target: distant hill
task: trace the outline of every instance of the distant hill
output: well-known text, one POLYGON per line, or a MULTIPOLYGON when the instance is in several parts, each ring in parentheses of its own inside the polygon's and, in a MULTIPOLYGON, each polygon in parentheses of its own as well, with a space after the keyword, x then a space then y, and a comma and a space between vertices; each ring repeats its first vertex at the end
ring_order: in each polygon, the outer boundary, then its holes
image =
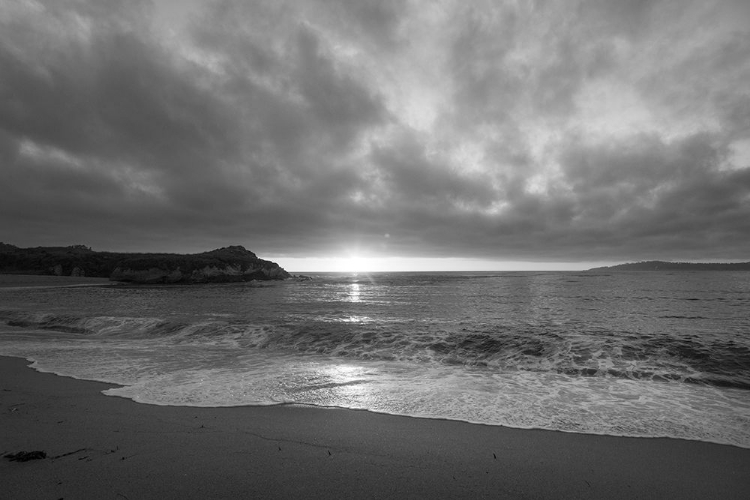
POLYGON ((26 274, 72 276, 106 277, 114 281, 155 284, 160 283, 195 283, 285 279, 291 276, 276 263, 258 258, 255 254, 241 246, 232 246, 196 254, 138 253, 97 252, 86 246, 20 248, 0 242, 0 274, 26 274))
POLYGON ((588 271, 667 271, 671 270, 692 271, 750 271, 750 262, 738 263, 698 263, 676 262, 652 261, 643 261, 645 262, 629 263, 605 267, 592 268, 588 271))

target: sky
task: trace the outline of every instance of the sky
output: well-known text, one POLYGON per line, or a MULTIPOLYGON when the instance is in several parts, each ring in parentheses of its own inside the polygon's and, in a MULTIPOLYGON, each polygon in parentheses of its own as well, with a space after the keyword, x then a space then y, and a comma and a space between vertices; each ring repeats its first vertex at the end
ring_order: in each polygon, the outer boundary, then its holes
POLYGON ((85 244, 97 250, 197 252, 238 244, 293 271, 336 270, 582 269, 597 264, 645 260, 750 261, 750 1, 587 0, 541 1, 387 0, 130 0, 0 0, 0 241, 21 246, 85 244))

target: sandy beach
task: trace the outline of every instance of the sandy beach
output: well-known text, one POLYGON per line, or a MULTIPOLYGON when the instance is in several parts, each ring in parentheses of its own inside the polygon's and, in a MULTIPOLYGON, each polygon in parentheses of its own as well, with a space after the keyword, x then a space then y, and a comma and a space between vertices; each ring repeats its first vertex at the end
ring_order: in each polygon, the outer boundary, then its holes
POLYGON ((182 498, 420 498, 750 498, 750 450, 693 441, 607 437, 536 430, 522 430, 449 421, 390 416, 362 411, 287 406, 212 408, 149 406, 99 393, 111 385, 35 372, 24 359, 0 357, 0 446, 3 456, 21 451, 44 451, 47 458, 20 462, 1 459, 2 498, 98 498, 105 499, 182 498))

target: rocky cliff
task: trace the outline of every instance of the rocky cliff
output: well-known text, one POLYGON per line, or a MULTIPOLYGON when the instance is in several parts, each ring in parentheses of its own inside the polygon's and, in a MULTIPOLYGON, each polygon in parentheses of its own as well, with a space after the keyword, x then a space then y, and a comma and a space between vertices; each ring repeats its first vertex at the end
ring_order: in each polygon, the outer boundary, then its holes
POLYGON ((107 277, 114 281, 149 284, 168 283, 205 283, 288 279, 290 275, 276 263, 258 258, 255 254, 241 246, 232 246, 198 254, 130 253, 96 252, 85 246, 21 248, 0 243, 0 273, 65 275, 72 276, 107 277))

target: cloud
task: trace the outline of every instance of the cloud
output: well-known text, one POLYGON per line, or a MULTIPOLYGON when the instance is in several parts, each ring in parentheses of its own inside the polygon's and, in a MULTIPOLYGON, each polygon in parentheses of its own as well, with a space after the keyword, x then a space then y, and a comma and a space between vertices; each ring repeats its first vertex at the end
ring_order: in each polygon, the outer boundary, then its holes
POLYGON ((82 243, 105 249, 194 251, 238 242, 261 254, 300 256, 336 254, 350 247, 385 255, 556 261, 658 258, 746 258, 750 213, 750 93, 744 84, 750 77, 750 10, 745 2, 692 2, 679 6, 659 1, 496 2, 346 1, 223 1, 191 4, 193 11, 172 16, 172 3, 77 1, 16 2, 0 6, 0 166, 5 180, 0 187, 0 227, 5 241, 18 244, 82 243))
POLYGON ((747 201, 749 171, 745 169, 725 171, 720 168, 721 157, 708 134, 699 134, 669 143, 653 135, 634 137, 627 143, 591 145, 576 144, 570 147, 563 160, 567 180, 570 184, 576 204, 573 226, 583 234, 607 232, 611 235, 609 252, 619 256, 622 251, 633 252, 636 244, 643 246, 641 252, 670 252, 676 256, 686 258, 698 249, 715 257, 723 252, 741 255, 743 241, 736 236, 747 229, 747 224, 740 221, 750 213, 747 201))

